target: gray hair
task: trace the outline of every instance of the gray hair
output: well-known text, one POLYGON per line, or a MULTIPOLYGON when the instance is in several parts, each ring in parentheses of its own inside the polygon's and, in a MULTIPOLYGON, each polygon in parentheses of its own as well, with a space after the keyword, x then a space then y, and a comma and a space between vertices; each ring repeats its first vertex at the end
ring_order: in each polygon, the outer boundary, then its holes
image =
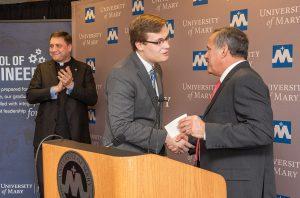
POLYGON ((240 30, 236 28, 232 27, 222 27, 224 28, 215 29, 213 33, 216 33, 215 41, 214 41, 217 48, 221 48, 222 47, 226 44, 232 56, 236 56, 241 57, 247 59, 248 55, 248 51, 249 41, 246 34, 240 30))

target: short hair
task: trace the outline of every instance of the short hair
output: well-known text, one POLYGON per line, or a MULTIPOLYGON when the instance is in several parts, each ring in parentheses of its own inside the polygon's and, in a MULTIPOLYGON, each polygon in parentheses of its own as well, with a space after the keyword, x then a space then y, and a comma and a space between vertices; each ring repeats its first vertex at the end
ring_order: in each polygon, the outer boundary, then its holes
POLYGON ((224 27, 222 28, 217 29, 212 33, 216 33, 215 41, 214 42, 217 48, 221 48, 222 47, 226 44, 232 56, 236 56, 241 57, 247 59, 248 55, 248 51, 249 41, 246 34, 240 30, 236 28, 232 27, 224 27))
POLYGON ((71 44, 72 44, 72 37, 69 33, 62 31, 56 31, 58 32, 53 32, 50 36, 49 40, 51 40, 51 38, 56 37, 62 37, 64 40, 68 45, 71 44))
POLYGON ((134 19, 130 24, 129 29, 130 41, 133 51, 136 51, 137 49, 135 45, 136 42, 145 42, 147 39, 146 33, 159 33, 166 24, 166 20, 158 16, 149 14, 142 14, 134 19))

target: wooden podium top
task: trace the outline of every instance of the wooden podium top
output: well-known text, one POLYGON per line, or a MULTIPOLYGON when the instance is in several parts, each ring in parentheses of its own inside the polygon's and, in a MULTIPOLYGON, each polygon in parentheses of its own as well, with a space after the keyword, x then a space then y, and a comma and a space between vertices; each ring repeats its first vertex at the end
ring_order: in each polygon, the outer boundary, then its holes
POLYGON ((43 144, 49 144, 54 145, 60 147, 70 148, 78 150, 82 150, 90 152, 95 153, 113 156, 118 157, 128 157, 133 156, 144 155, 144 154, 132 152, 130 151, 121 150, 113 147, 109 147, 99 146, 88 144, 76 142, 71 140, 61 139, 58 139, 54 140, 47 141, 43 144))

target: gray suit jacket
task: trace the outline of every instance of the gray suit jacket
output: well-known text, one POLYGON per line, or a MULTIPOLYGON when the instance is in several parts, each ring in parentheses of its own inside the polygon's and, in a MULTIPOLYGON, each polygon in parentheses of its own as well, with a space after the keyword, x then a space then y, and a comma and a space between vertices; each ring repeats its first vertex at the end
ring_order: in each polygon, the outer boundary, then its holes
MULTIPOLYGON (((166 138, 167 132, 161 128, 161 103, 158 101, 155 90, 152 86, 150 78, 144 66, 134 51, 126 59, 118 63, 106 79, 106 92, 107 106, 105 131, 101 142, 105 145, 110 145, 117 137, 117 139, 121 136, 125 137, 123 143, 116 147, 120 149, 142 153, 149 152, 164 154, 164 143, 166 138)), ((159 65, 156 66, 157 76, 157 83, 160 97, 163 97, 162 80, 161 81, 162 74, 161 69, 159 65)))
POLYGON ((272 127, 273 116, 268 88, 258 74, 252 69, 247 61, 239 64, 227 75, 203 115, 203 119, 206 123, 206 141, 202 141, 200 152, 200 167, 220 174, 225 178, 227 185, 228 198, 271 198, 275 197, 275 184, 273 158, 273 125, 272 127))

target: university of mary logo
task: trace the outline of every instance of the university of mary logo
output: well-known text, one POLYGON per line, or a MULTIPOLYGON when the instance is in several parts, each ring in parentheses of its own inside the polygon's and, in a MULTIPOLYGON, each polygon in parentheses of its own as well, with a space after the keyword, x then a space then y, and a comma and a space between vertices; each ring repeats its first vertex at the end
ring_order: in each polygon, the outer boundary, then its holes
POLYGON ((173 19, 168 19, 170 20, 167 20, 166 26, 168 30, 169 34, 169 36, 168 34, 169 38, 174 38, 175 31, 173 30, 175 30, 175 26, 174 21, 173 19))
POLYGON ((292 67, 293 65, 293 45, 291 44, 286 44, 284 45, 275 45, 273 46, 272 61, 272 67, 275 68, 281 68, 292 67))
POLYGON ((92 174, 88 165, 84 159, 79 153, 73 151, 69 151, 64 153, 59 162, 57 174, 58 186, 59 193, 61 198, 67 198, 71 197, 82 198, 94 198, 94 183, 93 179, 92 174))
POLYGON ((277 195, 276 198, 290 198, 290 197, 283 195, 277 195))
POLYGON ((193 70, 196 71, 202 70, 205 71, 207 70, 207 62, 204 57, 207 51, 193 51, 193 70))
POLYGON ((132 0, 132 15, 139 15, 144 14, 144 0, 132 0))
POLYGON ((96 67, 96 59, 94 58, 86 58, 86 64, 88 64, 91 68, 93 73, 95 73, 96 67))
POLYGON ((193 6, 198 6, 206 4, 208 4, 208 0, 193 0, 193 6))
POLYGON ((110 27, 112 28, 108 28, 107 31, 107 43, 110 44, 117 44, 118 42, 118 27, 110 27))
POLYGON ((88 110, 89 124, 96 124, 96 109, 92 108, 91 108, 88 110))
POLYGON ((274 142, 278 143, 291 144, 292 138, 292 134, 291 136, 292 130, 292 125, 290 121, 275 120, 273 121, 274 131, 274 142))
POLYGON ((234 27, 240 29, 242 31, 247 30, 248 24, 248 9, 245 9, 241 10, 235 10, 230 12, 230 27, 234 27))
POLYGON ((87 7, 89 8, 85 8, 85 23, 91 23, 95 22, 95 17, 96 19, 95 14, 95 8, 93 7, 87 7))

